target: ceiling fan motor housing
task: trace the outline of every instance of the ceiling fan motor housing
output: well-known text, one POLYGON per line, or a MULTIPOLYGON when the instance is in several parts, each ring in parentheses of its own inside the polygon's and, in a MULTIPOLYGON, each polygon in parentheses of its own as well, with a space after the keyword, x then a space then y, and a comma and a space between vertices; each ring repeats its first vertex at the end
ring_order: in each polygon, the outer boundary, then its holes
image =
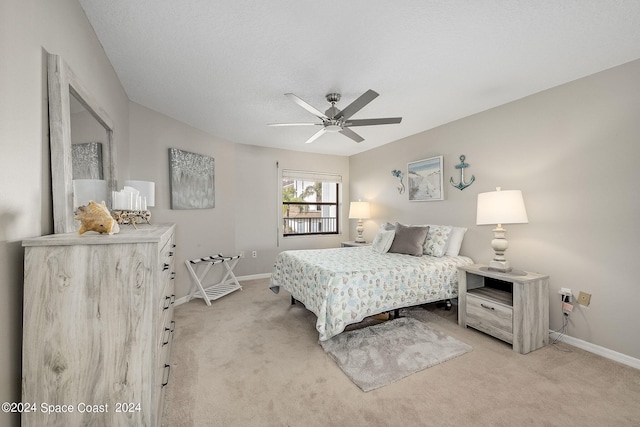
MULTIPOLYGON (((341 110, 335 107, 335 103, 339 101, 342 96, 338 93, 330 93, 326 95, 327 101, 331 103, 331 107, 330 107, 325 111, 325 115, 331 119, 335 118, 339 114, 341 110)), ((328 127, 332 124, 340 128, 333 131, 338 131, 342 128, 341 124, 337 123, 330 123, 328 126, 325 121, 325 125, 328 131, 332 131, 333 130, 328 127)))
POLYGON ((326 95, 326 98, 328 102, 333 104, 338 102, 340 100, 341 96, 339 93, 330 93, 326 95))

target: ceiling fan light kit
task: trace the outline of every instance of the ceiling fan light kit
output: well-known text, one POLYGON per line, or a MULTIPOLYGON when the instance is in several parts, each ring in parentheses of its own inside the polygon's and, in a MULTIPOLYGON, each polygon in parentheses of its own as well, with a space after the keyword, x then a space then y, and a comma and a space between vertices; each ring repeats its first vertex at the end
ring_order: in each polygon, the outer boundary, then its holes
POLYGON ((351 127, 390 124, 396 124, 401 122, 402 117, 370 119, 362 119, 348 120, 355 114, 379 95, 378 93, 372 90, 368 90, 354 101, 342 110, 338 109, 335 105, 340 100, 341 96, 339 93, 330 93, 326 95, 326 99, 332 105, 323 113, 292 93, 287 93, 284 95, 306 110, 320 119, 323 123, 280 123, 270 124, 270 126, 305 126, 314 125, 323 126, 320 130, 311 136, 305 143, 310 143, 314 141, 325 133, 334 133, 338 132, 348 137, 358 143, 365 139, 349 128, 351 127))

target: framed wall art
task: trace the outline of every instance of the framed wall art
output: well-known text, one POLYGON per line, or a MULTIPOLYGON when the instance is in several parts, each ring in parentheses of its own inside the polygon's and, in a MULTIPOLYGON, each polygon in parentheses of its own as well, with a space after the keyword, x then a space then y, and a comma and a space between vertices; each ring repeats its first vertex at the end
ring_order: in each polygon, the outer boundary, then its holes
POLYGON ((443 156, 439 156, 408 163, 407 167, 408 187, 408 193, 409 201, 437 201, 444 200, 443 175, 443 156))
POLYGON ((72 173, 73 179, 90 179, 101 180, 103 179, 102 160, 102 143, 98 142, 90 142, 86 143, 77 143, 71 145, 72 153, 72 173))
POLYGON ((171 203, 171 209, 207 209, 215 207, 215 160, 213 157, 190 152, 173 148, 169 148, 171 203))

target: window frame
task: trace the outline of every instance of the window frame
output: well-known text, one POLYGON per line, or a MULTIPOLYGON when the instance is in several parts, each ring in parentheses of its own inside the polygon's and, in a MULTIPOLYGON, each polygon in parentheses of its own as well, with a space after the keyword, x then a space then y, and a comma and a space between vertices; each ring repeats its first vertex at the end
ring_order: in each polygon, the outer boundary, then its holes
POLYGON ((278 227, 280 236, 284 238, 311 236, 335 236, 341 234, 342 218, 341 212, 342 206, 342 175, 321 172, 297 171, 283 169, 281 174, 279 174, 279 210, 278 219, 279 223, 278 227), (308 183, 318 183, 335 185, 335 187, 330 187, 331 193, 335 193, 335 200, 332 196, 332 201, 285 201, 283 192, 286 187, 285 182, 296 182, 296 181, 308 183), (322 212, 322 207, 329 206, 335 208, 335 216, 323 217, 302 216, 298 217, 287 216, 287 208, 291 206, 304 206, 320 208, 316 210, 305 210, 308 212, 322 212), (287 227, 288 223, 295 223, 297 218, 299 224, 309 223, 307 225, 303 225, 304 229, 313 231, 293 232, 291 226, 287 227), (331 231, 323 231, 329 228, 331 231), (326 227, 328 223, 330 227, 326 227))

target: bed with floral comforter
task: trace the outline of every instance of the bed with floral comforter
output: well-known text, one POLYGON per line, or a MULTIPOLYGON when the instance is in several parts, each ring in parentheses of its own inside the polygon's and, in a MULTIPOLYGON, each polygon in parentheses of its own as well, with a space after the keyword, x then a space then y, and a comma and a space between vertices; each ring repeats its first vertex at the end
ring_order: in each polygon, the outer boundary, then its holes
POLYGON ((458 282, 457 267, 474 263, 466 256, 418 257, 404 254, 375 252, 370 246, 312 250, 293 250, 281 252, 278 256, 270 280, 270 288, 276 293, 282 288, 289 292, 293 298, 303 303, 305 307, 317 316, 316 328, 322 342, 342 332, 347 325, 360 322, 366 317, 405 307, 449 299, 457 297, 458 282))

